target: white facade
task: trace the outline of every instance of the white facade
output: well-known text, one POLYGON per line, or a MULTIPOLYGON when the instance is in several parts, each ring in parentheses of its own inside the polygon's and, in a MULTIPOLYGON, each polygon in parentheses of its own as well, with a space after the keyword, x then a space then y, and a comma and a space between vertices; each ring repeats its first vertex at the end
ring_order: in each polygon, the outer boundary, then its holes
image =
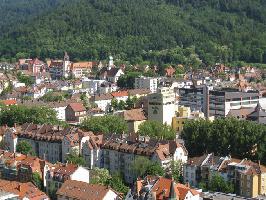
POLYGON ((159 89, 157 93, 152 94, 148 95, 148 120, 153 120, 158 121, 164 124, 165 123, 169 125, 173 124, 172 123, 172 119, 175 115, 175 114, 177 107, 175 100, 175 94, 173 90, 170 88, 164 87, 159 89))
POLYGON ((92 94, 90 95, 94 94, 99 93, 100 88, 101 84, 105 82, 104 80, 97 80, 87 79, 88 78, 82 80, 82 88, 89 92, 89 94, 92 94))
POLYGON ((111 190, 110 189, 104 197, 103 200, 117 200, 117 194, 111 190))
POLYGON ((89 183, 90 181, 90 179, 89 170, 85 169, 85 168, 80 166, 74 173, 70 175, 70 180, 82 181, 83 182, 89 183))
POLYGON ((66 106, 61 106, 63 107, 54 107, 53 110, 55 110, 57 119, 63 121, 65 121, 65 112, 66 106))
POLYGON ((187 163, 188 157, 187 152, 180 146, 181 147, 177 147, 174 155, 173 158, 175 161, 181 161, 183 163, 187 163))
POLYGON ((97 103, 98 109, 99 107, 102 111, 107 112, 111 106, 111 99, 106 99, 104 100, 99 100, 94 102, 96 105, 97 103))
POLYGON ((158 80, 157 78, 147 77, 141 77, 139 78, 135 78, 135 82, 134 85, 135 89, 148 89, 153 93, 155 93, 157 91, 158 85, 158 80))

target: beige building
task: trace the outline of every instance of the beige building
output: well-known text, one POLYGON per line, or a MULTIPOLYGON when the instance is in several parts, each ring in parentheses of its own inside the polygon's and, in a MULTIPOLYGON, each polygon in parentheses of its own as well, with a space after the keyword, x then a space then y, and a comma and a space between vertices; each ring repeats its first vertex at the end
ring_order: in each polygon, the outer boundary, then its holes
POLYGON ((139 125, 146 121, 147 119, 143 110, 144 109, 130 109, 132 110, 127 110, 120 112, 114 114, 116 114, 122 117, 127 123, 128 129, 128 133, 134 133, 138 132, 139 128, 139 125))
POLYGON ((177 107, 175 95, 174 90, 170 88, 166 87, 161 87, 163 88, 158 89, 157 93, 151 94, 148 95, 148 120, 153 120, 158 121, 164 124, 166 123, 166 124, 171 126, 172 124, 172 119, 175 115, 177 107))

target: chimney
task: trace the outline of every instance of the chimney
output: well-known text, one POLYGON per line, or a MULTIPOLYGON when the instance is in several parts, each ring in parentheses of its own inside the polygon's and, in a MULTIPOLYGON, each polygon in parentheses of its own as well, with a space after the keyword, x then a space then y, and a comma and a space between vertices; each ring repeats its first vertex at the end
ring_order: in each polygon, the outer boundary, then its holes
POLYGON ((14 128, 16 128, 16 123, 14 123, 14 128))

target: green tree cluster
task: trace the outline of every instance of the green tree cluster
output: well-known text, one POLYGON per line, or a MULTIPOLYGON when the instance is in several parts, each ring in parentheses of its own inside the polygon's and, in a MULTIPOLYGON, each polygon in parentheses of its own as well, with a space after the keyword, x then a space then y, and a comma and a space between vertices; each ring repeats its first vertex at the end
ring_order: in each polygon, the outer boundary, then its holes
POLYGON ((170 139, 175 139, 176 135, 175 131, 169 126, 165 124, 159 123, 161 122, 150 120, 148 120, 140 124, 138 133, 141 135, 159 139, 167 139, 172 140, 170 139))
POLYGON ((186 122, 182 131, 181 136, 184 140, 190 156, 198 156, 203 154, 207 152, 212 152, 217 155, 222 155, 220 156, 229 155, 239 158, 248 158, 254 160, 261 160, 262 163, 266 164, 266 127, 263 125, 254 122, 235 119, 236 118, 226 118, 224 119, 216 119, 212 122, 205 120, 191 120, 186 122))
POLYGON ((25 75, 20 72, 18 72, 17 75, 18 81, 22 83, 25 83, 26 86, 30 86, 30 85, 34 84, 34 79, 31 77, 27 75, 25 75))
POLYGON ((84 158, 80 155, 79 154, 77 150, 71 150, 69 154, 68 154, 66 158, 67 162, 73 164, 81 166, 84 166, 85 164, 86 163, 84 158))
POLYGON ((120 76, 117 82, 118 87, 125 89, 132 89, 134 88, 135 78, 139 77, 142 74, 139 72, 129 72, 124 75, 120 76))
POLYGON ((152 161, 147 158, 142 156, 138 156, 132 163, 131 165, 131 169, 133 170, 136 175, 137 176, 144 177, 147 175, 163 176, 164 175, 164 171, 160 164, 156 162, 152 161))
POLYGON ((7 124, 8 126, 12 126, 16 123, 19 124, 28 123, 43 124, 47 123, 48 124, 53 124, 58 125, 62 123, 57 120, 56 113, 53 109, 46 107, 28 107, 20 105, 13 105, 6 107, 2 107, 0 113, 0 124, 2 125, 7 124))
POLYGON ((123 179, 120 174, 115 174, 111 176, 109 173, 110 172, 106 169, 94 168, 91 171, 91 183, 94 184, 99 184, 107 186, 109 186, 116 191, 117 191, 126 195, 129 189, 124 183, 123 179))
POLYGON ((121 117, 114 115, 106 115, 104 116, 91 117, 84 120, 81 124, 81 127, 85 130, 92 131, 96 133, 101 133, 108 134, 110 133, 121 134, 127 131, 127 125, 125 121, 121 117))
POLYGON ((208 183, 202 182, 199 183, 199 188, 203 189, 203 191, 221 192, 226 193, 234 193, 234 187, 233 183, 225 181, 222 176, 221 176, 218 174, 214 174, 210 179, 210 181, 208 183))
POLYGON ((232 1, 224 0, 141 0, 77 0, 73 1, 59 0, 7 0, 0 2, 0 31, 0 56, 3 60, 26 57, 55 58, 62 58, 64 51, 68 51, 73 60, 94 60, 107 58, 110 52, 120 60, 129 60, 133 63, 143 63, 148 60, 152 64, 183 64, 189 67, 195 67, 209 65, 219 62, 245 61, 251 63, 266 63, 266 41, 265 37, 266 23, 266 6, 263 0, 236 0, 232 1))
POLYGON ((22 154, 26 155, 30 154, 34 154, 31 144, 24 140, 23 140, 19 142, 18 143, 16 146, 16 151, 22 154))
POLYGON ((126 110, 124 109, 129 110, 135 108, 138 101, 138 98, 136 96, 130 97, 132 96, 129 96, 126 101, 120 100, 119 102, 117 99, 113 98, 111 101, 111 106, 113 111, 118 110, 126 110))

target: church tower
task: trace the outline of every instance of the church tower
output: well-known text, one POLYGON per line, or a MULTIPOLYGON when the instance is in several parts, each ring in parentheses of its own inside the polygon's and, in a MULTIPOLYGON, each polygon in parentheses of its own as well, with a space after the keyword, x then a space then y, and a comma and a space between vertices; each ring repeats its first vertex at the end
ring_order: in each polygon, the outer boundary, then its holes
POLYGON ((114 67, 113 57, 111 56, 109 56, 108 70, 109 70, 114 67))
POLYGON ((63 64, 63 77, 66 78, 69 76, 70 68, 70 62, 69 57, 67 53, 68 52, 65 52, 63 64))

